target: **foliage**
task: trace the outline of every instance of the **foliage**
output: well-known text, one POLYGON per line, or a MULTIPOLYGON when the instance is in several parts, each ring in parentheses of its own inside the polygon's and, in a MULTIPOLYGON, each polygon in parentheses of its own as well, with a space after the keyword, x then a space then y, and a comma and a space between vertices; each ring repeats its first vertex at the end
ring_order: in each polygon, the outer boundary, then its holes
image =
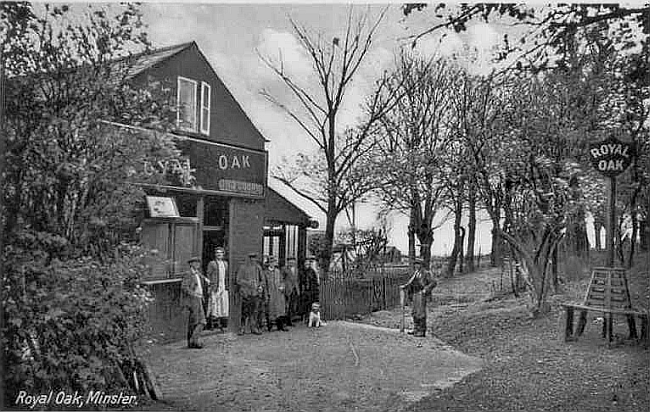
POLYGON ((3 345, 6 349, 4 371, 7 387, 6 399, 14 399, 18 390, 25 390, 31 393, 47 393, 51 390, 79 391, 121 389, 111 377, 111 367, 129 361, 128 345, 142 335, 145 310, 151 299, 147 291, 139 285, 139 277, 146 269, 143 264, 143 252, 126 244, 120 246, 112 259, 100 262, 90 257, 63 260, 53 259, 45 251, 63 240, 53 235, 26 230, 18 234, 11 244, 5 247, 3 258, 5 273, 4 295, 5 325, 3 332, 3 345))
MULTIPOLYGON (((344 268, 344 270, 349 270, 361 277, 370 270, 383 263, 384 254, 388 243, 387 233, 385 229, 375 227, 368 229, 360 229, 352 228, 348 230, 340 232, 337 237, 338 251, 344 255, 343 259, 347 259, 349 253, 353 259, 353 262, 349 262, 350 267, 344 268)), ((345 262, 346 266, 349 263, 345 262)))
POLYGON ((144 192, 132 182, 162 182, 163 177, 147 175, 142 167, 144 160, 177 159, 180 154, 165 132, 172 109, 166 92, 157 88, 134 89, 128 85, 130 53, 148 46, 137 6, 87 6, 87 13, 70 16, 70 7, 1 2, 3 60, 8 78, 5 85, 6 103, 3 134, 6 138, 2 162, 3 284, 5 369, 9 392, 19 389, 38 394, 47 389, 66 390, 106 389, 108 384, 127 384, 109 377, 109 371, 130 356, 127 349, 142 332, 142 317, 150 298, 138 284, 139 277, 145 273, 144 253, 135 247, 138 220, 143 216, 144 192), (127 127, 115 127, 111 121, 152 128, 149 132, 127 127))
POLYGON ((307 246, 308 252, 318 260, 322 259, 326 252, 327 246, 327 242, 324 233, 315 233, 310 235, 307 246))
MULTIPOLYGON (((538 70, 554 66, 555 62, 570 52, 575 42, 584 32, 598 28, 603 37, 614 37, 619 48, 637 53, 648 46, 648 36, 650 32, 650 8, 647 4, 639 7, 615 4, 576 4, 535 5, 508 3, 471 3, 448 7, 442 3, 437 3, 434 8, 435 17, 443 21, 412 37, 414 43, 424 36, 441 29, 452 29, 456 32, 465 31, 470 23, 478 20, 489 22, 498 19, 526 27, 525 33, 513 41, 505 33, 501 52, 497 55, 499 60, 505 60, 513 57, 517 67, 538 70)), ((405 4, 402 9, 406 17, 413 12, 425 9, 428 4, 405 4)))

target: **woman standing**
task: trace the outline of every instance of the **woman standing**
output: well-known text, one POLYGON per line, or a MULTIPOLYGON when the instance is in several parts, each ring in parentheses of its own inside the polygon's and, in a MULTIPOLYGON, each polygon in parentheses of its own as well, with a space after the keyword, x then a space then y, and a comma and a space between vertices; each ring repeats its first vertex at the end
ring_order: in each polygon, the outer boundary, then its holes
POLYGON ((268 284, 268 317, 269 321, 268 328, 270 332, 274 320, 279 331, 288 331, 284 328, 286 313, 286 302, 284 294, 285 286, 280 270, 278 268, 278 260, 276 256, 271 256, 268 262, 268 266, 265 273, 268 284))

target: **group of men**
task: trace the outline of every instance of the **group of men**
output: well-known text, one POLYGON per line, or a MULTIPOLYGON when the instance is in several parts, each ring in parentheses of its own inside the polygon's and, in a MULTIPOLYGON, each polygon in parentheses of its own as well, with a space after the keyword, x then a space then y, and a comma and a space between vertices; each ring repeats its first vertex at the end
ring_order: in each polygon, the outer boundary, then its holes
MULTIPOLYGON (((317 275, 312 266, 313 258, 306 258, 303 270, 298 270, 295 258, 288 258, 286 267, 279 269, 277 257, 271 256, 264 262, 260 262, 257 252, 248 253, 248 259, 238 268, 233 285, 241 301, 241 323, 239 334, 243 334, 248 331, 259 336, 264 320, 270 332, 274 324, 279 331, 287 331, 286 326, 293 326, 293 321, 297 316, 301 319, 308 315, 311 305, 319 300, 319 284, 317 275)), ((198 257, 189 258, 190 271, 184 276, 181 286, 183 298, 183 305, 189 309, 189 317, 187 339, 189 348, 200 348, 199 335, 206 325, 222 329, 227 326, 229 297, 226 285, 228 277, 228 264, 225 258, 225 250, 219 246, 215 251, 215 258, 209 262, 205 277, 200 271, 201 261, 198 257), (203 306, 207 301, 207 309, 203 306)))

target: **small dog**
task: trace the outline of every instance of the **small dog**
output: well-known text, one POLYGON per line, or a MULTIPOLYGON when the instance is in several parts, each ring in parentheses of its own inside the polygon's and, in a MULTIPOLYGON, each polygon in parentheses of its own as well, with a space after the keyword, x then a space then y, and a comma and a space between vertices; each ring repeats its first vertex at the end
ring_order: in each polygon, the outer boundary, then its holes
POLYGON ((317 327, 326 326, 325 322, 321 320, 320 311, 320 304, 316 302, 314 302, 311 307, 311 311, 310 311, 308 323, 308 327, 317 327))

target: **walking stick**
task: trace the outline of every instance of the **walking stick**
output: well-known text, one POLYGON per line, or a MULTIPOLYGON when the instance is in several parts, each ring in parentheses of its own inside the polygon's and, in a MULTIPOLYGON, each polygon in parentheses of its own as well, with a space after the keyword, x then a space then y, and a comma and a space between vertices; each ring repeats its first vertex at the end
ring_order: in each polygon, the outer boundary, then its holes
POLYGON ((400 327, 400 332, 403 333, 405 329, 405 290, 401 288, 400 289, 399 291, 400 293, 401 316, 400 327))

